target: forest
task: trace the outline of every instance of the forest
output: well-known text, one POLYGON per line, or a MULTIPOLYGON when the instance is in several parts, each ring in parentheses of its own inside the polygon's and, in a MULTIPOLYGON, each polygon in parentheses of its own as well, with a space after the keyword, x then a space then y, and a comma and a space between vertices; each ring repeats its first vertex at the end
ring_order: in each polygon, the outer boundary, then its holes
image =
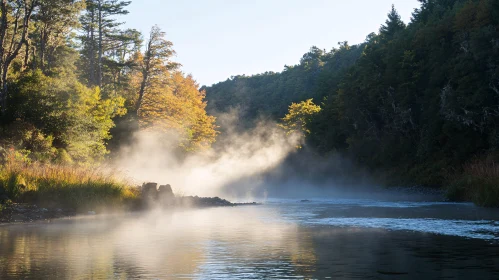
POLYGON ((420 6, 413 13, 410 23, 404 23, 393 6, 386 21, 377 31, 367 35, 365 42, 352 46, 345 42, 328 52, 313 46, 302 58, 298 65, 285 67, 281 73, 267 73, 251 76, 236 76, 212 86, 202 88, 207 91, 208 111, 216 115, 238 108, 243 125, 265 118, 280 120, 286 129, 299 131, 307 135, 306 145, 319 155, 338 154, 371 171, 386 185, 408 186, 417 185, 441 188, 446 186, 448 198, 459 200, 472 200, 481 205, 499 206, 499 94, 499 2, 494 0, 419 0, 420 6))
POLYGON ((499 206, 499 59, 499 2, 492 0, 421 0, 409 23, 403 22, 394 6, 384 24, 358 45, 341 42, 329 51, 314 47, 302 57, 298 65, 286 65, 281 73, 269 72, 251 76, 234 76, 215 85, 200 87, 192 76, 181 72, 182 65, 174 61, 175 51, 165 32, 153 25, 147 35, 124 27, 121 20, 131 2, 118 0, 2 0, 0 7, 0 202, 28 198, 41 200, 64 190, 59 200, 80 201, 78 197, 91 197, 99 201, 107 195, 120 200, 137 197, 137 193, 127 184, 109 177, 97 175, 93 170, 114 157, 120 149, 133 141, 136 132, 149 131, 162 136, 168 144, 172 138, 179 155, 209 150, 226 129, 217 123, 216 116, 235 111, 239 114, 238 128, 244 131, 263 119, 273 121, 290 134, 297 133, 305 136, 305 141, 292 156, 295 160, 310 150, 318 157, 339 156, 374 175, 376 184, 387 186, 421 186, 445 189, 449 199, 472 201, 485 206, 499 206), (87 188, 81 181, 94 182, 100 191, 87 188))
POLYGON ((129 13, 126 9, 131 1, 101 0, 97 1, 49 0, 26 0, 22 1, 3 1, 0 41, 1 97, 1 146, 5 149, 11 147, 31 160, 42 161, 89 163, 101 161, 111 149, 117 147, 138 129, 154 129, 173 130, 182 135, 178 145, 187 151, 207 148, 214 140, 216 135, 214 118, 206 114, 204 96, 193 78, 182 73, 180 69, 181 65, 171 60, 174 55, 173 44, 166 39, 165 33, 156 26, 151 28, 150 34, 141 34, 136 30, 123 28, 119 16, 129 13))
POLYGON ((167 138, 174 134, 177 148, 180 152, 187 153, 207 149, 215 140, 217 133, 214 117, 207 114, 205 96, 192 76, 184 74, 179 63, 172 61, 175 54, 172 43, 158 26, 152 26, 149 34, 142 34, 134 29, 124 29, 121 16, 128 14, 129 1, 111 0, 1 0, 0 5, 1 13, 0 28, 0 202, 23 199, 30 193, 36 198, 53 196, 54 192, 63 192, 58 199, 80 203, 83 196, 105 201, 105 196, 114 196, 118 199, 137 196, 112 178, 96 175, 95 169, 121 147, 132 141, 135 132, 151 130, 167 138), (93 189, 90 182, 100 187, 93 189))

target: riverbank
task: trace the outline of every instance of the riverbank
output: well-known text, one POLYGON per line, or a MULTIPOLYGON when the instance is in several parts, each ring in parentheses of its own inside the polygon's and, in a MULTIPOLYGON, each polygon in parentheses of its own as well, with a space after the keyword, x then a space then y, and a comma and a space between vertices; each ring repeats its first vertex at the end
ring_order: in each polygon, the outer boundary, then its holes
POLYGON ((0 212, 0 225, 4 224, 19 223, 28 223, 32 222, 43 221, 50 222, 51 220, 63 218, 68 218, 76 216, 78 214, 74 210, 70 210, 59 208, 45 208, 34 205, 23 203, 10 203, 7 205, 3 205, 2 209, 0 212))
POLYGON ((51 209, 71 209, 76 212, 99 211, 104 210, 108 211, 125 210, 135 205, 140 199, 140 194, 138 189, 125 181, 112 175, 107 175, 94 168, 45 164, 27 164, 15 162, 7 164, 0 168, 0 203, 9 204, 8 202, 36 205, 42 208, 51 209))
POLYGON ((374 173, 379 174, 373 178, 381 185, 388 186, 388 189, 392 189, 396 185, 395 189, 408 190, 423 190, 423 193, 442 193, 448 201, 459 202, 472 202, 478 206, 490 208, 499 208, 499 165, 496 157, 487 157, 474 159, 461 166, 455 166, 447 163, 431 164, 422 164, 414 166, 402 166, 390 169, 381 169, 374 173), (415 187, 404 187, 406 186, 417 186, 415 187))
POLYGON ((254 203, 247 203, 239 204, 217 197, 179 196, 174 195, 170 186, 166 185, 157 187, 157 183, 149 183, 138 187, 114 175, 107 175, 95 168, 72 166, 15 163, 10 163, 0 167, 0 223, 23 223, 37 221, 49 221, 55 219, 72 217, 78 215, 93 215, 103 213, 114 213, 144 211, 153 208, 160 208, 171 209, 192 207, 196 208, 209 207, 228 207, 248 205, 258 205, 254 203))
MULTIPOLYGON (((92 210, 85 212, 79 212, 73 209, 55 208, 45 208, 37 205, 26 203, 14 203, 10 202, 6 204, 0 204, 0 226, 4 224, 40 222, 49 222, 56 219, 67 218, 71 218, 80 215, 88 215, 88 216, 101 214, 107 212, 97 212, 92 210)), ((216 207, 256 206, 261 204, 255 202, 247 203, 233 203, 227 200, 217 197, 207 197, 188 196, 184 197, 176 197, 173 204, 162 208, 166 209, 201 208, 216 207)), ((134 209, 130 209, 123 212, 142 212, 150 209, 145 208, 138 208, 134 209)), ((161 208, 161 205, 156 205, 155 207, 161 208)))

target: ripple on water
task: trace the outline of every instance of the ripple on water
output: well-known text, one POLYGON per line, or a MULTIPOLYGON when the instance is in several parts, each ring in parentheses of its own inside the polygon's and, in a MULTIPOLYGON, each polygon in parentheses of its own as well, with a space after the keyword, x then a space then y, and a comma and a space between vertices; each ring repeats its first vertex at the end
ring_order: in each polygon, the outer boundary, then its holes
POLYGON ((457 220, 427 219, 404 219, 382 218, 343 218, 328 218, 312 219, 305 222, 309 224, 326 225, 345 227, 378 228, 393 230, 404 230, 421 232, 438 234, 471 238, 489 240, 499 241, 499 222, 485 220, 479 221, 457 220))

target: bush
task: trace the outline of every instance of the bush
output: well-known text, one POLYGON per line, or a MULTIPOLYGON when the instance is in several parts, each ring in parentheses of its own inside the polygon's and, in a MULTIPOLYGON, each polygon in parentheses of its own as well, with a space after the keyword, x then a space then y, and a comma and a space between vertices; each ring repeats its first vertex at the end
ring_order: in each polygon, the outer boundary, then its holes
POLYGON ((452 180, 447 189, 447 197, 452 200, 459 201, 472 201, 479 206, 488 207, 499 207, 499 165, 492 160, 476 160, 464 166, 464 173, 452 180))

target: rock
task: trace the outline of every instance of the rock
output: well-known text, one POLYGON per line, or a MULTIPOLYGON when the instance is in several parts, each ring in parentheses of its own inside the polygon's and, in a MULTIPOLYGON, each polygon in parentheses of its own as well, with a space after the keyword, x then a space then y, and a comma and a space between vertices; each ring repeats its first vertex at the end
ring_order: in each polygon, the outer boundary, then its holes
POLYGON ((94 211, 88 211, 87 214, 90 215, 96 215, 96 212, 94 211))
POLYGON ((170 185, 168 184, 166 185, 161 185, 158 190, 158 197, 161 204, 161 205, 165 206, 169 206, 173 204, 174 202, 175 196, 170 185))
POLYGON ((148 208, 153 207, 156 203, 158 199, 158 194, 157 185, 159 184, 152 182, 148 182, 150 183, 144 183, 142 186, 142 191, 141 189, 142 195, 142 202, 144 206, 148 208))
POLYGON ((156 200, 158 195, 157 186, 159 184, 150 182, 148 183, 144 183, 142 186, 142 196, 144 200, 151 201, 156 200))
POLYGON ((159 193, 171 195, 173 196, 173 192, 171 186, 172 185, 166 184, 168 185, 163 185, 159 186, 159 190, 158 188, 159 193))

